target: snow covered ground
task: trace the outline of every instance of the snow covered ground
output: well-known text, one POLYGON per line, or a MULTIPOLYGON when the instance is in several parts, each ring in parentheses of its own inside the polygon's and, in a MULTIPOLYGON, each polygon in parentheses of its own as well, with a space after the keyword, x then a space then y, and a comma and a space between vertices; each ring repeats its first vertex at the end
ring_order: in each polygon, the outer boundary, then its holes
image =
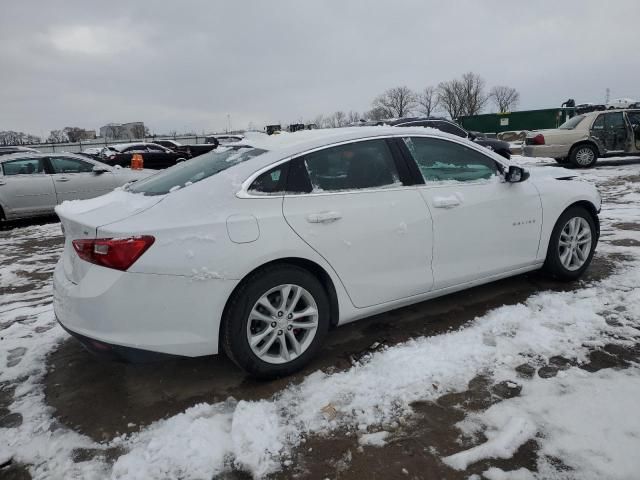
MULTIPOLYGON (((356 437, 361 448, 376 449, 379 457, 400 434, 398 424, 410 425, 418 402, 436 402, 445 395, 465 391, 472 380, 481 375, 497 385, 506 385, 520 394, 494 401, 486 410, 464 410, 464 419, 456 424, 460 445, 454 452, 428 449, 455 478, 631 479, 640 477, 640 415, 636 413, 640 392, 640 256, 640 161, 602 161, 596 169, 573 172, 599 185, 603 194, 602 237, 596 255, 614 258, 616 267, 610 275, 568 291, 539 291, 523 302, 490 310, 456 331, 417 338, 373 352, 346 370, 311 373, 298 384, 290 384, 267 399, 252 401, 229 399, 215 404, 201 403, 135 432, 98 442, 80 434, 58 421, 46 401, 42 382, 48 368, 47 357, 67 336, 52 318, 50 275, 61 248, 60 224, 22 227, 0 233, 0 465, 25 465, 34 478, 103 478, 126 479, 171 478, 208 478, 232 470, 246 471, 257 478, 272 475, 305 475, 295 468, 298 453, 310 439, 332 435, 356 437), (517 466, 508 472, 494 465, 472 475, 471 470, 481 460, 511 458, 523 444, 533 441, 537 446, 535 468, 517 466), (609 368, 592 368, 594 352, 620 352, 609 368), (543 375, 558 357, 567 361, 561 368, 543 375), (77 451, 94 451, 87 458, 78 456, 77 451)), ((397 474, 421 479, 420 473, 404 468, 397 474)), ((549 162, 520 160, 532 168, 549 162)))

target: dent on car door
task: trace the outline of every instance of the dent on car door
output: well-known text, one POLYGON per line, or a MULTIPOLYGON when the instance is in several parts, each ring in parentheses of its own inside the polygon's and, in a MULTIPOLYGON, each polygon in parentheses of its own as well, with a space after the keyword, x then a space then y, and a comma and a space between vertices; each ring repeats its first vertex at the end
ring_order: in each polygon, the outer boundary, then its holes
POLYGON ((384 138, 349 143, 312 152, 291 162, 287 182, 287 192, 283 201, 283 213, 290 226, 306 243, 326 260, 338 275, 355 307, 366 307, 428 292, 434 283, 431 268, 432 222, 423 200, 415 187, 404 186, 398 174, 397 161, 384 138))
POLYGON ((115 186, 115 180, 111 172, 93 173, 94 164, 86 161, 71 157, 59 156, 50 156, 49 160, 51 164, 53 182, 55 187, 57 203, 61 203, 66 200, 72 200, 92 198, 110 192, 115 186))
POLYGON ((0 175, 0 203, 8 219, 18 217, 52 213, 56 203, 56 199, 54 187, 51 177, 47 172, 43 157, 35 157, 7 161, 2 163, 2 175, 0 175))
POLYGON ((507 183, 503 181, 499 163, 492 158, 474 149, 449 140, 424 137, 404 138, 407 149, 416 162, 425 181, 424 186, 417 187, 431 210, 434 233, 433 260, 434 288, 444 288, 534 264, 537 256, 542 220, 541 202, 537 190, 531 182, 507 183))

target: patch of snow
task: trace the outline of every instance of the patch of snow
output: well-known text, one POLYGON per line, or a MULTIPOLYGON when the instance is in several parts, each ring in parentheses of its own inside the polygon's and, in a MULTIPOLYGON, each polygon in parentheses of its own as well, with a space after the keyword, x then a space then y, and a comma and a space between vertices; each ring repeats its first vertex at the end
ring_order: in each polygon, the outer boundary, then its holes
POLYGON ((521 468, 517 470, 509 471, 505 471, 496 467, 492 467, 487 470, 482 474, 485 479, 490 480, 533 480, 536 478, 532 472, 525 468, 521 468))

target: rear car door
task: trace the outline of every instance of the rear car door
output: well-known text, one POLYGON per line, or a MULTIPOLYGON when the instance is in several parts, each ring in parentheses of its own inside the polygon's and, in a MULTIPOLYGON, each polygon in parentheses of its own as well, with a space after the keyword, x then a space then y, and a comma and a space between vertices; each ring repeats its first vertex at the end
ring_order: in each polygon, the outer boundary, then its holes
POLYGON ((115 188, 116 184, 116 180, 112 172, 93 173, 94 164, 77 158, 61 155, 53 155, 48 158, 51 165, 53 182, 55 187, 57 204, 59 204, 66 200, 86 199, 102 195, 109 192, 115 188))
POLYGON ((487 277, 531 265, 536 261, 542 223, 542 209, 538 191, 531 182, 507 183, 502 180, 500 163, 476 149, 448 139, 410 136, 403 139, 409 154, 415 161, 426 183, 417 187, 429 208, 433 221, 433 261, 434 289, 444 288, 487 277))
POLYGON ((378 138, 351 142, 316 150, 290 162, 286 192, 283 202, 283 213, 289 225, 309 246, 326 259, 342 281, 355 307, 366 307, 428 292, 434 283, 431 269, 432 231, 431 218, 417 189, 403 181, 401 158, 394 156, 387 140, 378 138))
POLYGON ((633 139, 631 147, 633 151, 640 151, 640 111, 630 111, 626 113, 632 131, 633 139))
POLYGON ((147 145, 148 153, 145 158, 148 158, 153 166, 151 167, 147 165, 145 160, 145 167, 148 168, 164 169, 175 164, 178 157, 177 153, 158 145, 147 145))
POLYGON ((53 213, 56 202, 55 190, 52 179, 46 170, 45 157, 34 157, 32 158, 24 158, 2 162, 2 176, 0 176, 0 204, 7 218, 37 215, 53 213))
POLYGON ((631 149, 629 128, 625 120, 624 112, 611 112, 601 114, 596 118, 591 127, 590 133, 592 137, 598 139, 602 147, 606 153, 622 153, 631 149))

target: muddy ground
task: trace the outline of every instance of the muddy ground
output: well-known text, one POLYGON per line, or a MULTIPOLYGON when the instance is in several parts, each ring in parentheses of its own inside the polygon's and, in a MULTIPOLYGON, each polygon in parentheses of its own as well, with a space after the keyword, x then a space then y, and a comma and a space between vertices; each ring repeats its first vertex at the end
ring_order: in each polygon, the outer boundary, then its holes
MULTIPOLYGON (((67 338, 48 357, 48 372, 45 379, 46 403, 52 407, 55 418, 65 426, 99 441, 109 440, 122 433, 135 431, 157 420, 172 416, 199 402, 219 402, 230 396, 249 400, 269 397, 292 382, 298 382, 315 370, 335 371, 348 368, 375 345, 393 345, 413 337, 436 335, 462 326, 492 309, 521 302, 538 291, 578 289, 583 285, 606 277, 625 259, 623 255, 598 253, 583 280, 570 284, 556 282, 537 272, 503 280, 364 320, 333 330, 316 360, 303 371, 293 377, 267 382, 257 381, 247 377, 224 356, 134 365, 101 360, 86 352, 74 338, 67 338)), ((415 415, 387 428, 393 431, 393 439, 383 448, 359 446, 355 432, 336 432, 329 437, 310 438, 295 452, 292 463, 275 478, 333 478, 350 479, 373 478, 467 478, 473 473, 481 473, 491 466, 512 470, 524 467, 536 471, 537 446, 535 440, 525 443, 511 459, 478 462, 464 472, 457 472, 444 465, 439 458, 467 447, 455 425, 468 411, 481 410, 502 399, 518 394, 518 390, 494 384, 491 378, 476 377, 465 392, 444 395, 436 401, 414 404, 415 415)), ((33 221, 4 226, 3 239, 17 238, 11 247, 16 259, 58 250, 62 243, 62 236, 19 241, 19 231, 33 221)), ((592 352, 591 361, 580 367, 590 371, 606 368, 623 368, 640 355, 640 346, 624 350, 612 347, 592 352)), ((0 285, 0 294, 28 292, 49 281, 56 255, 45 256, 43 269, 28 273, 34 277, 29 285, 0 285)), ((571 360, 556 357, 547 365, 523 365, 513 374, 513 380, 530 375, 551 376, 571 364, 571 360)), ((601 241, 636 249, 640 243, 632 238, 619 238, 622 231, 637 232, 640 228, 636 223, 619 223, 607 227, 618 232, 617 238, 609 240, 606 228, 601 241)), ((7 408, 12 399, 12 385, 0 385, 0 428, 21 420, 11 417, 7 408)), ((8 465, 0 469, 0 478, 30 478, 26 469, 17 465, 8 465)), ((617 178, 608 185, 614 187, 625 182, 639 182, 638 178, 617 178)), ((95 452, 77 451, 78 462, 91 457, 95 452)), ((233 471, 223 478, 247 478, 246 473, 233 471)), ((120 452, 110 452, 115 458, 120 452)))

